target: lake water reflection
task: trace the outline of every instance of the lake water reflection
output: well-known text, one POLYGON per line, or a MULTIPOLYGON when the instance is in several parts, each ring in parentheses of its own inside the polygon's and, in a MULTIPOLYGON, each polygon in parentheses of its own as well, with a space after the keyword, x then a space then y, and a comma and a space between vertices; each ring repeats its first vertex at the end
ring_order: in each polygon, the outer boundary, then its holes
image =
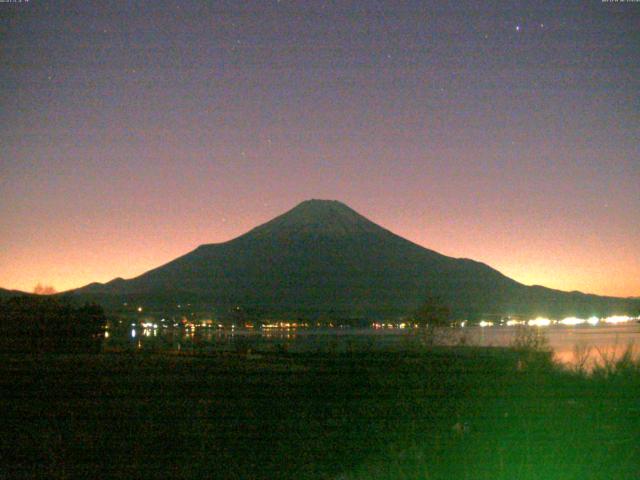
MULTIPOLYGON (((350 351, 399 351, 420 348, 421 337, 414 329, 400 328, 325 328, 237 329, 207 328, 203 327, 166 329, 159 326, 132 326, 109 331, 104 343, 107 349, 170 351, 189 353, 248 352, 258 353, 269 351, 308 352, 320 351, 342 353, 350 351)), ((618 358, 633 343, 636 357, 640 354, 640 322, 633 320, 628 322, 615 324, 592 324, 570 325, 554 324, 543 326, 470 326, 439 331, 436 336, 436 343, 503 347, 512 345, 522 329, 543 336, 553 350, 557 361, 568 364, 585 361, 589 364, 608 358, 618 358)))
POLYGON ((519 328, 525 328, 532 329, 547 339, 549 346, 553 349, 556 360, 566 364, 574 364, 583 360, 583 355, 589 357, 586 359, 588 364, 601 361, 603 356, 607 358, 619 358, 631 343, 634 347, 636 358, 640 352, 640 324, 636 320, 624 323, 615 324, 583 325, 572 326, 558 325, 552 325, 545 327, 530 327, 502 326, 486 328, 478 327, 469 327, 467 333, 470 343, 483 346, 508 346, 515 340, 519 328))

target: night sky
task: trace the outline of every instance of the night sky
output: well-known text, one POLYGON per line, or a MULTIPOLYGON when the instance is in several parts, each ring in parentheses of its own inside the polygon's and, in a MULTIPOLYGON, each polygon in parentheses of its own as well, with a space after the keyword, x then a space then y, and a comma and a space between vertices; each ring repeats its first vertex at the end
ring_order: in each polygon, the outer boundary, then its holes
POLYGON ((33 1, 0 4, 0 286, 31 291, 38 282, 63 290, 93 282, 138 275, 202 244, 228 240, 310 198, 337 199, 399 235, 444 254, 481 260, 522 283, 611 295, 640 296, 640 3, 609 3, 590 0, 537 2, 301 1, 151 1, 33 1))

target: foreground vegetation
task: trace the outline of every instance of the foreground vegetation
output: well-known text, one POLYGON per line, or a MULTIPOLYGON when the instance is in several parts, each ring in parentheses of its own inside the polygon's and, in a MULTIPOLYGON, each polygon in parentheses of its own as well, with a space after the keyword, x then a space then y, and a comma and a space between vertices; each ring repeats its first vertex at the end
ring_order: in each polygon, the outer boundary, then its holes
POLYGON ((0 352, 97 352, 101 350, 106 317, 101 306, 94 304, 86 304, 78 307, 67 301, 48 296, 25 296, 0 299, 0 352))
POLYGON ((546 352, 524 345, 511 350, 468 347, 433 348, 417 353, 390 353, 236 354, 189 356, 147 353, 4 355, 0 359, 1 456, 4 476, 11 478, 177 478, 508 479, 551 479, 640 478, 640 368, 630 359, 588 375, 555 368, 546 352))

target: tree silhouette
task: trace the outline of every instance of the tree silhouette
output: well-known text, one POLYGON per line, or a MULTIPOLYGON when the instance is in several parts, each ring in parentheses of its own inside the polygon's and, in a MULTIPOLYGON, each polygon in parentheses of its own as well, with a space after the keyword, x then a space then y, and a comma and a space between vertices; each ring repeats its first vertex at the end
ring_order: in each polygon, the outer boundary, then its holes
POLYGON ((40 295, 51 295, 56 293, 56 291, 54 287, 47 285, 43 285, 39 282, 34 288, 33 293, 40 295))
POLYGON ((0 302, 0 350, 11 351, 33 351, 37 352, 60 351, 78 352, 99 351, 104 332, 106 317, 101 306, 94 304, 87 304, 78 308, 52 297, 20 296, 0 302))
POLYGON ((420 326, 428 326, 435 327, 448 325, 450 320, 451 312, 450 308, 442 301, 436 297, 428 297, 425 301, 414 313, 412 317, 415 323, 416 323, 420 326))
POLYGON ((419 331, 425 344, 432 345, 436 342, 436 330, 440 327, 448 326, 450 321, 451 314, 451 310, 443 301, 436 297, 427 297, 424 303, 413 313, 412 318, 414 323, 421 327, 419 331))

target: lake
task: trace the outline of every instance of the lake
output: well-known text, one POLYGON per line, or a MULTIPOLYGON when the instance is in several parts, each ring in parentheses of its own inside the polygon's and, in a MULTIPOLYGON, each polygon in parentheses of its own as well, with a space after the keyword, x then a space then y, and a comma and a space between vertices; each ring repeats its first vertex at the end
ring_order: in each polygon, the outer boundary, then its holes
MULTIPOLYGON (((204 327, 182 328, 165 328, 161 325, 148 323, 145 327, 131 324, 109 332, 105 341, 105 349, 172 351, 187 353, 252 352, 258 354, 265 351, 315 352, 324 351, 342 353, 353 351, 410 351, 424 347, 425 337, 415 330, 408 328, 322 328, 225 329, 204 327)), ((553 349, 556 360, 562 363, 591 365, 604 359, 619 358, 631 343, 635 346, 635 355, 640 349, 640 324, 635 319, 621 323, 607 323, 571 325, 551 324, 542 326, 504 325, 467 326, 463 328, 449 328, 438 330, 433 339, 435 343, 454 345, 464 344, 490 347, 502 347, 512 345, 518 336, 527 331, 529 335, 540 336, 553 349)))
POLYGON ((640 348, 640 324, 635 321, 624 323, 610 324, 566 326, 562 325, 550 325, 546 327, 520 327, 516 326, 472 327, 467 328, 470 343, 482 346, 506 346, 512 343, 516 337, 519 328, 526 328, 533 329, 546 338, 549 346, 553 349, 556 360, 566 364, 574 364, 583 360, 582 356, 587 356, 587 363, 602 361, 602 357, 611 358, 619 358, 631 343, 635 346, 635 355, 638 355, 640 348))

